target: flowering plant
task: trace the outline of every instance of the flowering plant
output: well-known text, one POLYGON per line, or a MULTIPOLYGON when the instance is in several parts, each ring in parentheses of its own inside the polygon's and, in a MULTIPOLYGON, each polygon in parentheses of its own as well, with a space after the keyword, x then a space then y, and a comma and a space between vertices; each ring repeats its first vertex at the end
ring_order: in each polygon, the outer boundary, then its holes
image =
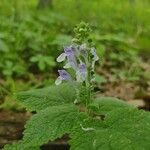
POLYGON ((99 59, 96 53, 96 50, 94 46, 93 45, 92 41, 89 37, 89 35, 90 29, 88 24, 82 23, 80 25, 75 28, 76 36, 77 37, 72 40, 73 42, 73 44, 69 46, 64 48, 64 52, 57 58, 57 62, 61 62, 65 60, 66 58, 67 62, 63 68, 65 68, 61 70, 58 70, 59 76, 56 80, 54 84, 59 85, 63 80, 67 81, 72 85, 75 87, 77 96, 75 102, 81 102, 86 103, 87 106, 90 102, 91 98, 91 93, 93 86, 92 84, 94 80, 94 74, 95 62, 99 59), (69 73, 65 70, 64 69, 69 69, 67 68, 72 68, 74 71, 76 80, 73 79, 69 73), (84 100, 82 97, 84 96, 84 100), (84 101, 86 98, 86 102, 84 101))
POLYGON ((47 88, 33 90, 17 93, 17 99, 25 105, 28 110, 36 112, 30 119, 25 126, 25 129, 23 139, 16 143, 6 145, 3 150, 39 150, 43 144, 61 137, 66 134, 70 137, 69 144, 71 150, 142 150, 149 150, 150 146, 150 113, 138 109, 116 98, 110 97, 100 97, 95 100, 92 96, 94 92, 93 88, 94 74, 94 69, 95 63, 98 59, 94 45, 89 35, 90 30, 89 25, 85 23, 80 23, 75 29, 75 37, 71 46, 65 47, 63 52, 57 59, 58 62, 62 62, 66 60, 67 62, 63 68, 65 69, 58 70, 59 75, 55 82, 56 86, 52 86, 47 88), (71 68, 73 73, 68 73, 71 68), (61 83, 65 81, 66 83, 61 83))

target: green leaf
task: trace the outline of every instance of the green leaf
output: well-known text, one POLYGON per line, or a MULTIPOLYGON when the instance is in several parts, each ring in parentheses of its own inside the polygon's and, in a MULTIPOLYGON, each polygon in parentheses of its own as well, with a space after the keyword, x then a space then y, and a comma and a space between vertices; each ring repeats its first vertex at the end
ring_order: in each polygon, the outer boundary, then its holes
POLYGON ((100 97, 102 98, 98 98, 93 101, 94 102, 90 104, 89 107, 90 108, 91 108, 98 113, 100 113, 102 116, 102 114, 106 114, 114 110, 118 109, 122 108, 120 109, 129 108, 135 108, 135 107, 125 102, 124 101, 114 97, 100 97))
POLYGON ((40 61, 39 59, 38 66, 41 71, 45 70, 46 66, 45 61, 44 63, 44 59, 41 59, 40 61))
POLYGON ((40 147, 27 147, 20 142, 17 143, 11 144, 9 144, 5 145, 3 149, 4 150, 41 150, 40 147))
POLYGON ((45 56, 44 59, 45 63, 49 66, 53 67, 56 66, 56 63, 53 57, 51 56, 45 56))
POLYGON ((105 113, 105 117, 103 121, 97 117, 86 120, 82 125, 83 126, 77 126, 79 127, 75 129, 77 130, 71 134, 71 138, 70 142, 71 146, 71 150, 84 150, 88 149, 93 150, 149 150, 150 146, 150 113, 139 110, 133 107, 127 106, 127 105, 117 101, 117 102, 109 100, 104 104, 104 100, 100 100, 96 103, 99 103, 99 106, 103 106, 104 107, 99 107, 99 109, 96 113, 100 114, 101 116, 101 112, 105 113), (113 106, 108 105, 109 101, 113 106), (108 109, 105 108, 108 106, 108 109))
POLYGON ((21 92, 16 94, 17 100, 21 102, 29 111, 39 111, 48 107, 53 106, 65 104, 69 103, 73 103, 75 99, 75 91, 73 87, 71 85, 67 84, 60 84, 62 85, 47 87, 49 88, 37 89, 24 92, 21 92))
POLYGON ((77 108, 74 105, 70 104, 66 104, 68 105, 55 106, 47 108, 46 109, 41 111, 30 119, 25 126, 25 128, 26 128, 24 132, 23 143, 27 146, 38 146, 48 142, 49 140, 53 140, 52 141, 63 136, 63 135, 71 132, 75 125, 79 124, 82 120, 86 117, 84 113, 80 113, 77 108))
POLYGON ((100 74, 95 74, 95 81, 99 84, 108 82, 107 81, 107 79, 103 76, 98 75, 100 74))
POLYGON ((37 56, 32 56, 30 59, 31 62, 38 62, 39 61, 39 57, 37 56))
POLYGON ((9 51, 9 48, 8 45, 5 43, 6 42, 1 39, 0 40, 0 51, 7 52, 9 51))

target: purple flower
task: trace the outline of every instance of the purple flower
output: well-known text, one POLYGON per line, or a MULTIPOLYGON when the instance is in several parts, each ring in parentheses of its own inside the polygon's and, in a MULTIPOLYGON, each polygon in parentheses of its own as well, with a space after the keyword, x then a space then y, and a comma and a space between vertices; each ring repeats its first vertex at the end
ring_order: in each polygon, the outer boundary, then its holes
POLYGON ((74 55, 74 51, 75 51, 73 46, 69 46, 64 48, 64 53, 65 51, 66 56, 73 56, 74 55))
POLYGON ((72 79, 69 73, 65 70, 58 70, 59 76, 56 80, 55 83, 57 85, 61 84, 62 80, 69 81, 73 80, 72 79))
POLYGON ((70 80, 71 78, 70 74, 66 71, 64 70, 58 70, 58 72, 62 80, 70 80))
POLYGON ((68 62, 65 66, 63 67, 65 68, 70 68, 71 67, 75 70, 77 70, 77 66, 76 55, 75 57, 76 53, 75 55, 76 51, 75 47, 71 46, 67 46, 69 47, 64 48, 64 53, 63 53, 60 55, 59 56, 57 59, 57 62, 61 62, 65 60, 66 57, 68 62))
POLYGON ((78 71, 76 73, 76 77, 78 82, 82 82, 86 80, 87 72, 86 65, 83 63, 82 62, 79 66, 78 71))
POLYGON ((75 55, 75 48, 72 46, 68 46, 70 47, 66 47, 64 50, 67 57, 68 65, 69 67, 69 64, 71 68, 72 67, 75 71, 77 68, 77 63, 75 55))
MULTIPOLYGON (((95 62, 99 59, 96 53, 96 49, 93 47, 89 49, 85 43, 81 45, 72 45, 64 48, 64 53, 61 54, 57 59, 58 62, 62 62, 63 61, 67 58, 67 62, 64 68, 73 68, 75 70, 76 74, 77 83, 78 82, 82 82, 86 81, 87 76, 88 72, 87 70, 90 69, 85 66, 89 64, 88 63, 91 63, 92 67, 92 70, 94 70, 95 62), (91 61, 89 62, 87 58, 89 54, 89 50, 92 55, 93 56, 91 61)), ((68 81, 73 81, 70 75, 67 71, 63 70, 58 70, 59 74, 59 76, 55 82, 56 85, 60 84, 63 80, 68 81)))
POLYGON ((72 46, 69 46, 64 48, 64 53, 60 54, 57 59, 57 62, 61 62, 65 60, 66 57, 73 57, 74 55, 74 51, 72 46))

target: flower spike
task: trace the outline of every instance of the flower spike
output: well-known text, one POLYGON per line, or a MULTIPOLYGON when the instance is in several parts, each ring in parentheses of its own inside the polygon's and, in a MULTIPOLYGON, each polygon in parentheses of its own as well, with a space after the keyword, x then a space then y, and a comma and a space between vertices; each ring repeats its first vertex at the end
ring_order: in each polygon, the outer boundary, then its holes
POLYGON ((75 37, 73 40, 73 44, 64 48, 64 52, 57 58, 57 62, 67 61, 63 68, 68 69, 72 69, 74 74, 71 78, 71 75, 65 70, 58 70, 59 76, 56 80, 55 83, 57 85, 61 84, 63 80, 64 81, 69 81, 67 82, 74 81, 72 82, 71 82, 76 89, 77 98, 77 102, 83 100, 81 100, 83 95, 87 95, 85 96, 87 100, 86 104, 88 104, 91 99, 91 95, 92 87, 94 76, 94 69, 96 61, 99 59, 96 53, 96 49, 94 48, 92 44, 91 39, 89 39, 89 32, 91 31, 88 24, 84 23, 81 23, 80 25, 75 28, 75 37), (76 80, 74 79, 75 77, 76 75, 76 80))

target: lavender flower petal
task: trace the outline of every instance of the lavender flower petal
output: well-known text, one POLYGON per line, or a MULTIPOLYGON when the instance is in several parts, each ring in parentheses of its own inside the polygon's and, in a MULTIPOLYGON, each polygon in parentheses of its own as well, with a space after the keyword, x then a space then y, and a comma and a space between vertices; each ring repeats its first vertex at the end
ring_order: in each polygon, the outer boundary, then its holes
POLYGON ((66 55, 67 54, 63 53, 59 55, 57 59, 57 62, 61 62, 65 60, 66 56, 66 55))
POLYGON ((58 70, 58 72, 60 76, 61 80, 71 80, 71 76, 70 75, 67 71, 63 70, 58 70))
POLYGON ((65 46, 64 51, 67 56, 74 56, 74 51, 72 46, 67 46, 69 47, 66 47, 65 46))
POLYGON ((64 49, 64 51, 67 57, 68 62, 73 69, 76 70, 77 70, 77 63, 75 55, 75 49, 71 46, 67 47, 64 49))
POLYGON ((86 65, 83 63, 82 62, 79 66, 78 70, 76 74, 76 77, 78 82, 82 82, 86 80, 87 72, 86 65))
POLYGON ((77 69, 77 62, 75 58, 76 57, 69 56, 67 57, 68 61, 68 62, 72 68, 76 71, 77 69))
POLYGON ((68 81, 72 81, 72 79, 70 75, 67 71, 63 70, 58 70, 59 76, 56 80, 55 83, 57 85, 61 84, 63 80, 68 81))

